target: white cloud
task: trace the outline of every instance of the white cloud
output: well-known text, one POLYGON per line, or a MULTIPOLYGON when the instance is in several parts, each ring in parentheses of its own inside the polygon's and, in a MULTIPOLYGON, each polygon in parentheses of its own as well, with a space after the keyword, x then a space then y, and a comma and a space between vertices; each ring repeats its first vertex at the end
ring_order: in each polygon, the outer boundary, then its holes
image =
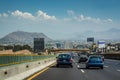
POLYGON ((75 20, 80 21, 87 21, 94 22, 97 23, 102 21, 98 18, 94 18, 85 16, 81 14, 82 15, 76 16, 74 18, 75 20))
POLYGON ((73 16, 75 14, 73 10, 69 10, 67 11, 68 15, 72 15, 73 16))
POLYGON ((76 19, 78 21, 84 21, 86 18, 85 19, 84 15, 79 15, 81 16, 75 16, 74 19, 76 19))
POLYGON ((71 18, 64 18, 65 22, 66 21, 74 20, 82 22, 83 20, 84 22, 87 21, 97 23, 111 22, 112 22, 112 19, 108 19, 110 18, 104 20, 99 18, 95 18, 83 15, 84 14, 79 15, 75 15, 75 12, 71 10, 68 10, 67 12, 69 16, 70 14, 71 18))
POLYGON ((4 14, 0 14, 0 17, 6 17, 10 16, 6 13, 2 13, 4 14))
POLYGON ((37 12, 37 17, 41 19, 48 20, 56 20, 56 17, 55 16, 51 16, 47 15, 48 14, 40 10, 37 12))
POLYGON ((16 17, 28 19, 32 19, 33 21, 34 17, 31 13, 19 11, 20 10, 17 10, 11 13, 11 14, 16 17))
MULTIPOLYGON (((8 13, 4 13, 0 14, 0 17, 9 17, 11 15, 18 18, 19 19, 25 19, 39 21, 49 21, 60 20, 58 19, 54 16, 48 15, 47 13, 40 10, 39 9, 36 13, 36 15, 31 14, 33 13, 18 11, 20 10, 15 10, 17 11, 9 12, 8 10, 8 13)), ((86 22, 101 23, 106 23, 114 21, 113 20, 109 18, 107 19, 93 18, 95 17, 86 16, 82 14, 78 15, 75 15, 75 12, 73 10, 69 10, 67 11, 68 15, 71 15, 67 18, 64 18, 63 21, 73 21, 86 22)))
POLYGON ((55 16, 51 16, 47 15, 48 14, 40 10, 36 13, 38 14, 33 16, 31 13, 27 12, 24 12, 17 10, 13 12, 12 11, 11 15, 16 17, 21 18, 33 20, 56 20, 56 17, 55 16))
POLYGON ((112 22, 112 19, 109 18, 109 19, 104 20, 104 22, 112 22))
POLYGON ((3 12, 3 17, 8 17, 8 14, 4 13, 3 12))

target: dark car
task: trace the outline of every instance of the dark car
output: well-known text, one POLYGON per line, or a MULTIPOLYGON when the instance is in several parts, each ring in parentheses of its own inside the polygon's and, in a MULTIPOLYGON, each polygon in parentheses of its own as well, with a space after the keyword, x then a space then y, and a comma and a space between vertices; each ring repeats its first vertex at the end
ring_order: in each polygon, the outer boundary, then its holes
POLYGON ((84 62, 85 62, 89 59, 88 58, 87 56, 80 56, 78 63, 79 61, 79 63, 84 62))
POLYGON ((81 63, 82 62, 86 62, 88 59, 87 55, 81 55, 79 58, 78 62, 81 63))
POLYGON ((101 56, 96 56, 93 55, 89 56, 89 57, 86 63, 86 68, 95 67, 101 67, 99 68, 103 69, 104 62, 101 56))
POLYGON ((64 54, 59 54, 57 58, 57 62, 56 66, 59 67, 61 65, 70 65, 68 66, 73 67, 72 62, 73 62, 72 59, 71 55, 66 53, 64 54))

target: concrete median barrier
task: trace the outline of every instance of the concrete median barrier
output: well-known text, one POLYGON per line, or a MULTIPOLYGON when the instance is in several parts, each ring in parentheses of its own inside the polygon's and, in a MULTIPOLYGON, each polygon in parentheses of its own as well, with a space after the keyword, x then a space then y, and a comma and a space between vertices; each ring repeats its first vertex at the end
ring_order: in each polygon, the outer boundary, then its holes
POLYGON ((103 54, 106 59, 111 59, 120 60, 120 54, 116 54, 112 53, 113 54, 103 54))
POLYGON ((27 77, 31 75, 39 70, 40 70, 54 63, 55 63, 56 58, 50 58, 46 59, 37 61, 24 63, 20 64, 14 65, 3 67, 0 68, 0 80, 22 80, 27 77))

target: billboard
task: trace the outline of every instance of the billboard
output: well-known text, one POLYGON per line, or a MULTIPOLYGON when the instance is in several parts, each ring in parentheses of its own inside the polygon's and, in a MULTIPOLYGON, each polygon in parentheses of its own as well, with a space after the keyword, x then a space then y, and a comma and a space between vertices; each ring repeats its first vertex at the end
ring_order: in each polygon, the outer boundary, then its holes
POLYGON ((94 42, 94 37, 89 37, 88 39, 87 37, 87 42, 94 42))
POLYGON ((98 48, 105 48, 105 41, 98 41, 98 48))
POLYGON ((34 52, 42 52, 40 51, 44 50, 44 45, 45 41, 44 43, 44 38, 34 38, 34 52))

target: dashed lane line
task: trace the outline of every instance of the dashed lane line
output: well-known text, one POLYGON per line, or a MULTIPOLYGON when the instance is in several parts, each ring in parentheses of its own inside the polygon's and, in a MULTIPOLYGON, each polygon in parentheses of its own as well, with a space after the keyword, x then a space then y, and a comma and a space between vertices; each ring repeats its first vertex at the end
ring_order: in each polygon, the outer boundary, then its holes
POLYGON ((104 65, 106 66, 103 67, 108 68, 109 66, 104 65))
POLYGON ((82 73, 86 73, 85 72, 82 68, 81 71, 82 73))
POLYGON ((81 66, 77 65, 78 68, 81 68, 79 67, 81 66))
POLYGON ((120 70, 116 70, 119 71, 120 73, 120 70))

